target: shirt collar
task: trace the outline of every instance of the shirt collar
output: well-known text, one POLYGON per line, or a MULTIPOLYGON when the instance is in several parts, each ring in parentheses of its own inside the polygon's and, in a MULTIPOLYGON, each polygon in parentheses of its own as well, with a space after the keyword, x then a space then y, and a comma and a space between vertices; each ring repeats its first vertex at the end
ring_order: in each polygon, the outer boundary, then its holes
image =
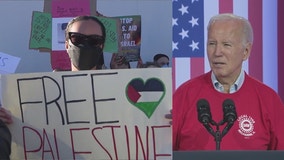
MULTIPOLYGON (((244 73, 246 73, 242 70, 240 73, 240 74, 235 82, 230 88, 230 89, 229 93, 233 93, 239 90, 241 87, 244 81, 245 75, 244 73)), ((224 88, 222 84, 216 79, 216 77, 212 71, 211 74, 211 78, 214 88, 218 91, 223 93, 224 92, 224 88)))

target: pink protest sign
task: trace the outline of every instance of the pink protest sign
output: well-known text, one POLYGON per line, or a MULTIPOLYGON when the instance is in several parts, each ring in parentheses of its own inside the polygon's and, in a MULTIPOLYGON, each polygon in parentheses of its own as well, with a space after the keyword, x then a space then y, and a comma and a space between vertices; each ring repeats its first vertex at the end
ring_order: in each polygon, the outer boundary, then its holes
POLYGON ((52 16, 53 18, 66 17, 75 17, 79 15, 89 15, 91 14, 90 7, 90 0, 53 0, 52 3, 52 16))
POLYGON ((66 70, 71 70, 71 66, 69 57, 66 51, 52 51, 51 54, 51 59, 52 69, 55 70, 60 70, 60 71, 64 70, 68 71, 66 70))

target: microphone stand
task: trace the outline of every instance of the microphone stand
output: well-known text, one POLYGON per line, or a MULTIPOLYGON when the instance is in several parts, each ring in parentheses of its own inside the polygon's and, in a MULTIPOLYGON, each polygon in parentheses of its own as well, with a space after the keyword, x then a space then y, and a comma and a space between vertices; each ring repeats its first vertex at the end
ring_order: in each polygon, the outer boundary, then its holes
POLYGON ((233 125, 237 117, 234 104, 233 100, 227 99, 223 102, 223 109, 224 115, 223 120, 222 120, 218 123, 215 122, 212 118, 210 111, 209 104, 205 99, 202 99, 198 101, 197 106, 198 115, 198 119, 203 125, 209 133, 213 136, 216 143, 216 150, 220 150, 220 146, 221 144, 222 138, 226 135, 233 125), (222 132, 221 134, 219 127, 224 124, 227 123, 222 132), (216 130, 215 132, 211 126, 211 125, 216 126, 216 130))
POLYGON ((220 132, 219 127, 220 126, 226 123, 224 122, 226 121, 222 120, 217 124, 213 121, 213 123, 212 124, 216 126, 216 133, 215 131, 214 136, 216 144, 216 150, 220 150, 220 146, 222 139, 228 132, 232 126, 233 126, 234 122, 227 122, 227 123, 225 127, 222 132, 222 133, 220 132))
POLYGON ((203 123, 203 125, 210 134, 215 137, 215 133, 213 129, 212 128, 209 123, 203 123))
POLYGON ((217 129, 215 133, 215 137, 214 135, 216 144, 216 150, 220 150, 220 144, 223 137, 223 135, 221 133, 219 129, 219 125, 216 126, 217 129))
POLYGON ((216 150, 220 150, 220 147, 222 139, 228 132, 231 127, 232 127, 233 123, 229 123, 229 121, 226 126, 223 130, 221 134, 221 132, 219 128, 219 126, 223 125, 226 122, 222 121, 219 123, 218 124, 216 123, 212 120, 212 122, 208 123, 203 123, 203 125, 209 133, 213 136, 216 143, 216 150), (214 131, 210 124, 214 125, 215 127, 216 125, 216 131, 214 131))
POLYGON ((219 126, 223 125, 225 122, 226 121, 222 120, 218 123, 216 123, 213 119, 210 123, 215 126, 216 126, 216 130, 215 133, 211 126, 207 123, 207 127, 205 124, 203 124, 205 127, 214 138, 214 139, 216 143, 216 150, 220 150, 220 147, 222 139, 227 132, 228 134, 228 130, 231 128, 232 124, 231 122, 231 124, 227 124, 225 128, 222 132, 222 134, 219 128, 219 126))
POLYGON ((214 137, 216 144, 216 150, 220 150, 220 146, 222 138, 223 138, 223 133, 222 135, 219 129, 219 126, 224 124, 226 122, 222 121, 217 124, 213 119, 210 123, 203 123, 203 125, 210 134, 214 137), (214 131, 210 125, 211 124, 215 126, 216 126, 216 132, 214 131))

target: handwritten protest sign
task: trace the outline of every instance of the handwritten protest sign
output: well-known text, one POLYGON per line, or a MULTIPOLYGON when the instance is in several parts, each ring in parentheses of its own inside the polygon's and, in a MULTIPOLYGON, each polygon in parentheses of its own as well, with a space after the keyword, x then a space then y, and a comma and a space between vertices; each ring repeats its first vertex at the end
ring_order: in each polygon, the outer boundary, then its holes
POLYGON ((64 18, 66 17, 62 18, 52 18, 52 51, 61 51, 66 50, 65 47, 65 30, 66 28, 68 23, 73 17, 64 18))
POLYGON ((39 11, 34 11, 33 13, 32 22, 32 26, 30 39, 29 48, 32 49, 40 49, 44 48, 47 49, 51 49, 51 23, 52 19, 51 18, 51 14, 47 13, 37 12, 39 11))
POLYGON ((106 29, 106 38, 105 42, 104 51, 107 52, 111 53, 118 52, 119 48, 118 34, 120 30, 118 26, 120 24, 118 19, 106 17, 97 17, 104 25, 106 29))
POLYGON ((15 72, 18 65, 20 61, 20 58, 18 57, 12 56, 8 54, 0 52, 0 74, 14 73, 15 72))
POLYGON ((65 51, 52 51, 51 54, 51 64, 52 64, 51 66, 53 70, 66 71, 70 71, 71 69, 71 64, 70 59, 67 52, 65 51))
POLYGON ((147 159, 172 159, 171 136, 171 127, 168 120, 163 117, 169 112, 172 103, 171 80, 171 68, 146 68, 148 69, 102 70, 92 71, 37 73, 7 75, 2 77, 3 106, 7 107, 12 113, 14 123, 9 126, 12 133, 12 154, 11 159, 147 159))
POLYGON ((90 0, 79 0, 81 1, 75 0, 53 0, 51 6, 52 4, 52 10, 51 8, 53 18, 64 17, 74 17, 80 15, 91 15, 90 6, 90 0))
MULTIPOLYGON (((53 1, 57 1, 56 0, 44 0, 43 12, 48 13, 52 13, 52 6, 53 6, 57 6, 58 5, 53 5, 55 4, 52 5, 53 2, 53 1)), ((89 5, 91 12, 90 10, 91 14, 91 15, 95 15, 96 13, 97 0, 89 0, 89 1, 90 7, 89 5)), ((73 1, 65 0, 66 1, 59 0, 61 1, 60 3, 64 6, 66 2, 69 3, 73 3, 74 5, 73 1)), ((60 5, 58 6, 60 7, 62 6, 60 5)), ((69 6, 68 3, 67 6, 69 6)), ((85 3, 84 1, 83 3, 85 3)))
POLYGON ((120 49, 118 54, 123 55, 126 59, 128 62, 133 61, 138 61, 140 57, 141 37, 141 16, 139 15, 132 15, 128 16, 124 16, 114 17, 117 18, 120 22, 120 32, 118 32, 120 36, 119 43, 120 49))

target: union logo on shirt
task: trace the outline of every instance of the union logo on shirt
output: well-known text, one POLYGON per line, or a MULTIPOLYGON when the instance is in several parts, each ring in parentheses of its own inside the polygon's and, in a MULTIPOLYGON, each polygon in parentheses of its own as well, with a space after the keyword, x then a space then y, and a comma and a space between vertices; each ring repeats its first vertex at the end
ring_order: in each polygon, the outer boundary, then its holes
POLYGON ((255 121, 254 120, 251 116, 246 115, 242 115, 238 117, 239 127, 238 132, 242 135, 246 137, 250 137, 254 135, 255 133, 254 129, 254 125, 255 121))

